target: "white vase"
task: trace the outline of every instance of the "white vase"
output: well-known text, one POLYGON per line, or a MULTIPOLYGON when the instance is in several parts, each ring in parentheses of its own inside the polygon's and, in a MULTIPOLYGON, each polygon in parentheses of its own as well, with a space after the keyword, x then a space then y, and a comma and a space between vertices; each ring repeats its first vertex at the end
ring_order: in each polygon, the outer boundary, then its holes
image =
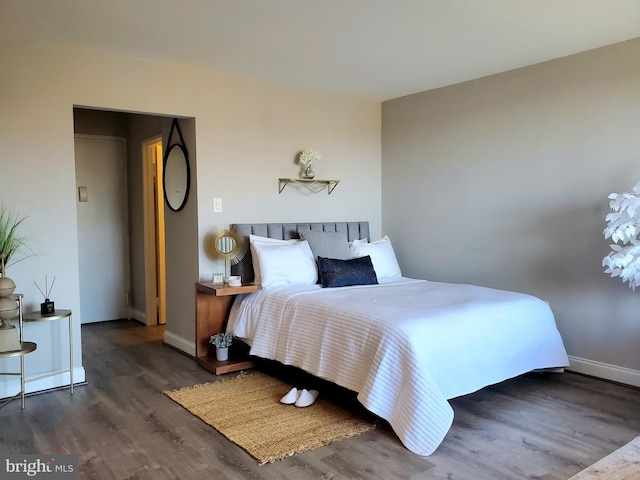
POLYGON ((17 328, 9 321, 19 313, 19 305, 17 300, 12 295, 15 289, 15 282, 6 276, 4 269, 4 263, 2 262, 0 282, 0 351, 4 352, 9 351, 20 350, 21 346, 17 328))
POLYGON ((6 276, 3 261, 2 263, 0 281, 0 326, 7 322, 18 314, 18 302, 12 295, 16 286, 13 280, 6 276))
POLYGON ((216 359, 219 361, 224 361, 228 360, 228 347, 216 347, 216 359))

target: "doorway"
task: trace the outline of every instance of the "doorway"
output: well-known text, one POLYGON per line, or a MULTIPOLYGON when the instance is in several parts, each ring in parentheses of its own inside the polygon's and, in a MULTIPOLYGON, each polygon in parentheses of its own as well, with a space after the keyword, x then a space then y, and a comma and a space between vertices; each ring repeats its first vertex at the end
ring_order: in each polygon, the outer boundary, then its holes
MULTIPOLYGON (((127 217, 124 222, 129 237, 126 241, 129 250, 127 307, 125 316, 146 325, 156 325, 179 330, 179 326, 170 325, 175 321, 179 323, 185 318, 184 313, 194 309, 194 299, 192 293, 193 279, 199 276, 197 249, 182 249, 183 244, 197 242, 197 204, 192 200, 187 202, 186 207, 178 214, 166 209, 162 188, 162 164, 164 148, 173 116, 130 112, 86 106, 73 106, 74 134, 122 137, 126 140, 126 170, 128 205, 127 217)), ((190 151, 195 152, 195 118, 182 118, 181 129, 190 151)), ((165 343, 187 352, 192 346, 189 338, 181 337, 170 331, 165 333, 165 343)), ((192 174, 195 178, 195 154, 189 158, 192 174)), ((195 183, 192 183, 192 196, 195 197, 195 183)))
POLYGON ((143 174, 143 204, 145 223, 144 229, 145 279, 145 295, 146 325, 166 325, 166 276, 165 253, 164 199, 162 190, 163 180, 163 146, 161 137, 156 137, 142 142, 143 174))
MULTIPOLYGON (((162 167, 162 135, 168 128, 168 119, 162 116, 75 106, 73 110, 74 122, 74 133, 76 137, 99 138, 118 138, 122 140, 124 152, 123 157, 124 167, 120 170, 124 177, 123 190, 112 190, 113 198, 108 201, 126 200, 121 225, 113 227, 110 231, 122 230, 122 240, 128 252, 126 270, 127 278, 123 281, 127 286, 127 290, 124 294, 126 309, 118 318, 130 318, 146 325, 158 325, 159 321, 166 322, 165 308, 166 300, 158 301, 156 285, 162 286, 163 280, 157 278, 157 273, 164 270, 156 266, 164 264, 164 247, 156 248, 155 243, 145 242, 145 227, 149 221, 145 207, 146 144, 151 143, 151 162, 162 167), (152 307, 147 306, 147 286, 150 282, 154 293, 152 307), (147 261, 146 249, 148 244, 155 246, 150 256, 152 261, 147 261), (154 266, 149 280, 146 269, 149 262, 154 266)), ((90 307, 98 289, 90 290, 83 287, 80 293, 82 309, 80 313, 81 323, 85 323, 84 310, 90 307)), ((92 263, 99 254, 91 255, 80 254, 80 269, 96 273, 92 263)), ((86 169, 96 177, 95 182, 101 184, 103 179, 98 166, 93 165, 86 169)), ((95 200, 89 188, 89 203, 77 203, 80 216, 87 205, 95 200)), ((156 223, 155 208, 149 208, 152 216, 151 221, 160 228, 163 224, 163 219, 156 223)), ((100 214, 94 211, 95 215, 89 216, 89 221, 96 221, 100 214)), ((157 172, 150 175, 152 182, 157 176, 157 172)), ((159 216, 165 212, 160 203, 159 216)), ((164 231, 160 231, 160 242, 164 237, 164 231)), ((104 316, 101 320, 108 320, 116 318, 104 316)), ((88 283, 81 279, 81 287, 88 283)), ((149 205, 153 206, 157 203, 152 201, 149 205)))

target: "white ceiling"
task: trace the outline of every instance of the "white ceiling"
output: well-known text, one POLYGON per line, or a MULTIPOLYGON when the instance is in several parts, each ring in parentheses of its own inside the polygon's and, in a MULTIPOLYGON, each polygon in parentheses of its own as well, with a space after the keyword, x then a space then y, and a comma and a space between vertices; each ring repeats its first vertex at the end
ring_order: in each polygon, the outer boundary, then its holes
POLYGON ((6 38, 17 35, 50 42, 71 42, 102 50, 125 53, 142 58, 211 67, 219 71, 262 78, 283 84, 336 92, 355 93, 384 100, 485 76, 622 41, 640 36, 640 0, 0 0, 0 29, 6 38))

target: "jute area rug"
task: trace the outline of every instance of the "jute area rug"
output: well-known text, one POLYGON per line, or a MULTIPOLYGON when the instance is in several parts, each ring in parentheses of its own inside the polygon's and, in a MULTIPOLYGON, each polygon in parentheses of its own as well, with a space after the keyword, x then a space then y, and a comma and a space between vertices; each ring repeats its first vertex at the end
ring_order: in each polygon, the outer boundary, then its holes
POLYGON ((282 404, 278 401, 290 390, 291 386, 266 374, 256 372, 212 383, 197 385, 163 393, 241 447, 262 465, 302 452, 323 446, 333 441, 348 438, 376 428, 374 424, 355 413, 349 412, 323 399, 322 391, 314 404, 303 408, 282 404))
POLYGON ((615 451, 581 472, 571 477, 569 480, 640 480, 640 435, 626 445, 615 451))

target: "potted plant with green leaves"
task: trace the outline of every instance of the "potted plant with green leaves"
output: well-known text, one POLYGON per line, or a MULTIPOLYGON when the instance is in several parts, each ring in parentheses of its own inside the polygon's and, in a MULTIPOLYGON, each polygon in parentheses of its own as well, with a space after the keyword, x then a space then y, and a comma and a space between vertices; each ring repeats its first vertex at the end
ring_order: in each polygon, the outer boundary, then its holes
POLYGON ((16 286, 14 281, 6 276, 6 269, 9 265, 11 260, 15 263, 25 258, 15 260, 17 252, 23 249, 29 249, 26 245, 27 238, 19 235, 19 227, 26 218, 5 207, 4 205, 0 205, 0 350, 6 351, 20 349, 18 334, 10 320, 18 314, 18 302, 13 294, 16 286))
POLYGON ((228 360, 228 350, 232 343, 232 333, 228 332, 224 333, 219 333, 211 336, 209 343, 216 345, 216 359, 219 361, 224 361, 228 360))

